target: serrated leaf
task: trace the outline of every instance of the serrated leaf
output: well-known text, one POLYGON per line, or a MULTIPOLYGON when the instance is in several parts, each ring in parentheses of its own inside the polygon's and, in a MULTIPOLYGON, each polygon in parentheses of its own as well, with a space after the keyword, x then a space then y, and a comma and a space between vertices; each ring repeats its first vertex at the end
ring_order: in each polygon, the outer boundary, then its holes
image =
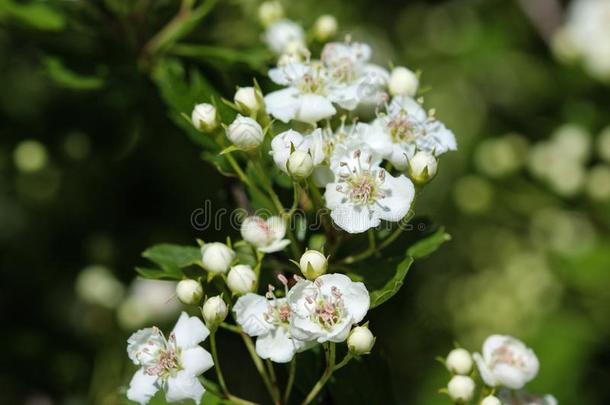
POLYGON ((374 308, 382 304, 388 300, 398 292, 404 283, 404 279, 410 267, 414 260, 411 256, 407 256, 404 260, 400 262, 396 268, 396 271, 393 277, 380 289, 370 292, 370 309, 374 308))
POLYGON ((440 227, 436 232, 429 236, 413 244, 407 251, 407 255, 411 256, 413 259, 417 259, 422 258, 430 254, 436 250, 445 242, 450 240, 451 236, 444 231, 444 227, 440 227))

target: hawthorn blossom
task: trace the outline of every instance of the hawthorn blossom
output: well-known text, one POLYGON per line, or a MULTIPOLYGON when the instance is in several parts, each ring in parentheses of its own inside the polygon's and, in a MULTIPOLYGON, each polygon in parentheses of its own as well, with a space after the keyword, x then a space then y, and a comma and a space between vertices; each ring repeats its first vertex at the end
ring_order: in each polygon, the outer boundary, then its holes
POLYGON ((379 225, 382 220, 398 222, 408 213, 414 198, 415 191, 413 183, 406 176, 393 177, 384 169, 379 166, 381 159, 365 145, 354 144, 345 149, 342 154, 336 157, 338 164, 331 166, 335 176, 335 180, 327 185, 325 193, 326 205, 331 211, 331 217, 338 226, 349 233, 360 233, 379 225))
POLYGON ((173 330, 167 339, 157 327, 142 329, 132 334, 128 340, 127 353, 134 364, 140 367, 131 380, 127 395, 130 400, 146 405, 159 389, 164 389, 167 402, 174 402, 191 399, 199 404, 204 393, 205 389, 199 381, 198 376, 213 366, 212 356, 198 344, 209 336, 209 331, 200 319, 189 316, 183 311, 173 330))
POLYGON ((489 386, 494 387, 502 386, 512 389, 520 389, 537 375, 539 367, 539 363, 535 353, 522 342, 510 336, 496 335, 492 335, 486 339, 483 346, 482 355, 478 353, 473 353, 473 358, 476 363, 483 381, 489 386))
POLYGON ((278 363, 285 363, 291 361, 295 353, 305 350, 309 347, 308 343, 292 338, 290 331, 290 321, 292 317, 292 311, 285 298, 275 298, 270 292, 271 299, 252 293, 248 293, 238 299, 233 308, 236 317, 236 321, 249 336, 257 337, 255 346, 257 354, 264 359, 269 359, 278 363))
POLYGON ((303 28, 299 24, 287 19, 282 19, 271 24, 266 30, 264 34, 264 39, 268 47, 277 55, 281 55, 289 51, 291 47, 300 47, 305 48, 305 36, 303 28))
POLYGON ((413 157, 417 150, 425 151, 433 155, 438 156, 450 150, 457 150, 457 145, 454 134, 446 128, 444 124, 436 119, 433 114, 428 114, 420 104, 410 97, 394 97, 387 108, 387 114, 380 116, 370 124, 372 128, 365 137, 365 141, 369 144, 372 149, 381 154, 393 164, 398 170, 406 170, 409 160, 413 157))
POLYGON ((266 220, 257 216, 250 216, 245 219, 241 226, 241 234, 244 240, 256 247, 258 251, 266 253, 271 253, 283 250, 286 246, 290 244, 290 240, 284 238, 286 231, 286 226, 283 219, 278 216, 272 216, 266 220))
POLYGON ((362 321, 368 311, 370 304, 369 294, 363 283, 351 281, 346 275, 336 273, 322 275, 314 281, 304 280, 299 280, 287 294, 287 300, 292 312, 290 323, 290 332, 293 337, 305 341, 310 341, 314 340, 320 343, 328 341, 335 342, 342 342, 346 340, 353 325, 362 321))
POLYGON ((318 128, 308 135, 304 135, 291 129, 281 133, 274 137, 271 143, 271 149, 270 154, 278 168, 288 174, 287 163, 293 149, 295 150, 307 152, 311 155, 313 164, 318 166, 325 158, 323 146, 323 139, 322 130, 318 128))

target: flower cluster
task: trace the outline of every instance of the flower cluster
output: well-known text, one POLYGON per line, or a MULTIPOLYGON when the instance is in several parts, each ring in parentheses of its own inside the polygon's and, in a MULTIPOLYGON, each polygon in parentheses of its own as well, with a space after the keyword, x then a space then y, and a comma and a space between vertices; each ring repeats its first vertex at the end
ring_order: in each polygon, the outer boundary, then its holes
POLYGON ((480 405, 557 405, 557 400, 551 395, 538 396, 527 393, 524 389, 525 385, 537 376, 539 368, 539 362, 534 352, 523 343, 514 337, 502 335, 491 335, 484 342, 481 354, 477 353, 472 354, 465 349, 461 348, 454 349, 449 353, 444 362, 452 377, 446 388, 442 390, 457 404, 469 404, 475 397, 476 386, 475 379, 477 373, 484 385, 480 393, 480 405), (476 364, 476 370, 472 367, 476 364))

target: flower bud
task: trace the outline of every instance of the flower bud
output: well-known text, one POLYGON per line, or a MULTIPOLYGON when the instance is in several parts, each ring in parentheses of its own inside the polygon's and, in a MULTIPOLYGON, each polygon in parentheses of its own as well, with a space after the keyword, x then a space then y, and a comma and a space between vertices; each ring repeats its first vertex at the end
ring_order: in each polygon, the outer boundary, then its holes
POLYGON ((419 151, 408 161, 408 171, 409 175, 414 182, 418 184, 424 184, 430 181, 436 175, 438 168, 438 163, 436 158, 431 154, 425 151, 419 151))
POLYGON ((208 243, 203 245, 201 249, 202 257, 202 262, 204 269, 212 273, 226 273, 235 257, 235 252, 223 243, 215 242, 213 243, 208 243))
POLYGON ((417 92, 419 82, 415 73, 405 67, 400 66, 393 69, 391 73, 388 86, 390 94, 393 96, 406 96, 413 97, 417 92))
POLYGON ((229 140, 237 147, 244 150, 249 150, 257 148, 263 141, 264 137, 263 131, 258 122, 251 118, 239 115, 227 129, 226 133, 229 140))
POLYGON ((181 302, 187 305, 197 305, 201 299, 203 295, 203 288, 199 282, 191 279, 186 279, 179 282, 176 287, 176 294, 181 302))
POLYGON ((247 265, 236 265, 230 269, 227 278, 227 285, 232 292, 237 295, 243 295, 247 293, 255 291, 257 281, 257 277, 251 266, 247 265))
POLYGON ((446 361, 446 366, 449 371, 455 374, 463 375, 467 375, 471 372, 473 364, 472 358, 469 352, 462 348, 458 348, 451 351, 448 355, 446 361))
POLYGON ((495 396, 493 395, 489 395, 483 399, 480 405, 502 405, 501 401, 495 396))
POLYGON ((228 314, 228 309, 226 304, 221 296, 215 296, 208 299, 204 304, 202 310, 202 315, 208 328, 215 329, 218 325, 224 321, 228 314))
POLYGON ((473 399, 475 388, 475 384, 473 380, 469 377, 461 375, 455 375, 449 382, 447 388, 448 394, 450 398, 454 401, 458 403, 466 403, 473 399))
POLYGON ((336 35, 338 28, 338 24, 336 19, 334 16, 326 14, 319 17, 316 21, 314 25, 314 34, 317 40, 321 42, 327 41, 336 35))
POLYGON ((258 18, 262 25, 266 27, 282 19, 284 15, 284 11, 282 6, 279 1, 265 1, 259 6, 258 13, 258 18))
POLYGON ((310 280, 314 280, 318 277, 326 273, 328 263, 327 259, 323 254, 316 250, 307 250, 300 258, 299 266, 303 274, 306 278, 310 280))
POLYGON ((234 102, 239 108, 242 113, 249 115, 255 115, 263 106, 263 99, 262 94, 258 90, 253 87, 239 87, 234 96, 234 102))
POLYGON ((218 114, 216 109, 213 105, 206 103, 202 103, 196 105, 193 110, 191 117, 192 122, 196 129, 203 132, 211 132, 217 128, 219 124, 218 114))
POLYGON ((348 347, 351 353, 358 355, 368 354, 371 350, 374 345, 376 339, 375 338, 367 326, 355 326, 351 331, 348 337, 347 342, 348 347))
POLYGON ((307 178, 313 171, 313 160, 309 152, 298 150, 294 150, 290 155, 288 159, 287 164, 288 173, 295 178, 300 179, 307 178))

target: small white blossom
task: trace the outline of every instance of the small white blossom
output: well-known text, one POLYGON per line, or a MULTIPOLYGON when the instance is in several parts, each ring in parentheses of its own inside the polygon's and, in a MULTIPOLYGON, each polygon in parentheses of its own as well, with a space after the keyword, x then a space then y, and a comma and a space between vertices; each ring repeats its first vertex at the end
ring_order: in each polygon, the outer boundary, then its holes
POLYGON ((257 277, 251 266, 241 264, 233 267, 230 270, 227 277, 227 285, 232 292, 237 295, 242 295, 254 291, 257 283, 257 277))
POLYGON ((448 355, 446 359, 446 366, 449 371, 453 373, 463 375, 467 375, 471 372, 473 365, 473 361, 471 356, 469 352, 462 348, 458 348, 451 351, 448 355))
POLYGON ((392 96, 401 96, 414 97, 417 92, 419 82, 415 73, 405 67, 400 66, 393 69, 390 75, 389 82, 389 91, 392 96))
POLYGON ((287 162, 293 150, 305 152, 311 156, 313 165, 319 165, 324 160, 325 156, 323 148, 323 138, 321 129, 317 129, 308 135, 303 135, 296 131, 290 130, 283 132, 274 137, 271 143, 271 154, 275 163, 279 169, 288 174, 287 162))
POLYGON ((501 401, 495 396, 493 395, 489 395, 482 400, 481 405, 502 405, 501 401))
POLYGON ((300 269, 303 275, 308 279, 313 280, 326 273, 328 265, 328 261, 326 257, 319 251, 310 249, 303 253, 300 259, 299 264, 300 269))
POLYGON ((338 28, 338 23, 335 17, 331 15, 326 14, 319 17, 314 24, 314 34, 317 40, 321 42, 324 42, 336 35, 338 28))
POLYGON ((207 299, 202 308, 202 315, 206 323, 210 328, 214 329, 221 323, 225 320, 228 314, 228 310, 227 306, 225 302, 221 296, 214 296, 207 299))
POLYGON ((286 53, 289 49, 289 47, 293 47, 296 45, 305 49, 305 35, 302 27, 298 24, 292 21, 286 19, 282 19, 269 25, 264 34, 264 39, 267 45, 275 54, 280 55, 286 53))
POLYGON ((191 119, 194 126, 199 130, 205 132, 210 132, 217 128, 219 124, 218 114, 216 109, 213 105, 206 103, 202 103, 195 106, 192 112, 191 119))
POLYGON ((285 298, 277 298, 273 296, 269 299, 253 293, 248 293, 238 299, 233 308, 236 318, 236 322, 241 326, 243 331, 250 336, 257 337, 256 344, 256 352, 261 358, 280 363, 285 363, 291 361, 295 353, 306 350, 310 345, 291 336, 290 331, 290 321, 292 317, 292 311, 285 298))
POLYGON ((370 305, 369 293, 362 282, 354 282, 344 274, 325 274, 313 281, 301 280, 288 292, 287 299, 293 314, 290 327, 291 335, 296 338, 305 341, 315 340, 320 343, 328 341, 335 342, 342 342, 346 340, 353 325, 361 321, 365 317, 370 305))
POLYGON ((520 389, 537 375, 539 367, 539 363, 537 358, 533 351, 522 342, 510 336, 496 335, 492 335, 487 338, 483 346, 482 355, 474 352, 473 357, 476 363, 483 381, 489 386, 494 387, 503 386, 512 389, 520 389))
POLYGON ((258 13, 259 20, 263 26, 267 27, 280 20, 284 17, 284 10, 282 4, 278 1, 265 1, 259 6, 258 13))
POLYGON ((393 177, 384 169, 379 166, 381 160, 365 147, 357 148, 351 147, 346 150, 339 162, 333 169, 335 176, 335 181, 326 185, 325 197, 327 206, 331 211, 331 217, 338 226, 350 233, 360 233, 379 225, 382 220, 398 222, 407 214, 411 206, 415 192, 413 184, 406 176, 393 177))
POLYGON ((242 113, 250 115, 251 114, 255 114, 263 108, 263 100, 262 95, 259 90, 258 90, 253 87, 239 87, 234 96, 234 102, 239 108, 242 113))
POLYGON ((474 382, 471 377, 460 375, 455 375, 449 382, 447 388, 448 394, 452 400, 461 403, 466 403, 472 400, 474 396, 474 392, 476 387, 474 382))
POLYGON ((437 172, 438 168, 438 162, 436 157, 425 151, 419 151, 408 161, 408 172, 411 179, 418 184, 424 184, 433 179, 437 172))
POLYGON ((350 351, 351 352, 356 355, 362 355, 370 353, 374 345, 376 339, 370 330, 367 326, 357 326, 352 329, 347 340, 347 345, 350 351))
POLYGON ((185 304, 190 305, 194 305, 198 304, 201 299, 203 295, 203 289, 200 282, 190 279, 186 279, 179 282, 176 287, 176 294, 180 301, 185 304))
POLYGON ((245 117, 239 114, 227 129, 226 132, 227 138, 237 147, 244 150, 249 150, 257 148, 263 141, 264 137, 263 131, 259 123, 255 120, 249 117, 245 117))
POLYGON ((309 152, 305 152, 300 150, 295 150, 290 156, 287 163, 287 168, 290 175, 297 179, 304 179, 310 176, 313 170, 314 166, 312 158, 309 152))
POLYGON ((277 216, 272 216, 266 220, 257 216, 249 216, 243 222, 240 230, 243 239, 253 245, 260 251, 266 253, 271 253, 283 250, 286 246, 290 244, 289 240, 284 238, 286 231, 286 226, 284 220, 277 216))
POLYGON ((209 336, 209 331, 197 317, 190 317, 183 311, 181 316, 167 339, 157 327, 142 329, 132 334, 128 340, 127 353, 132 362, 140 367, 131 380, 127 395, 130 400, 146 405, 159 389, 164 389, 167 402, 173 402, 191 399, 199 404, 205 390, 199 381, 198 376, 213 366, 212 356, 198 344, 209 336))
POLYGON ((204 269, 212 273, 225 273, 229 268, 235 257, 235 252, 226 245, 219 242, 205 243, 201 248, 202 258, 202 264, 204 269))

